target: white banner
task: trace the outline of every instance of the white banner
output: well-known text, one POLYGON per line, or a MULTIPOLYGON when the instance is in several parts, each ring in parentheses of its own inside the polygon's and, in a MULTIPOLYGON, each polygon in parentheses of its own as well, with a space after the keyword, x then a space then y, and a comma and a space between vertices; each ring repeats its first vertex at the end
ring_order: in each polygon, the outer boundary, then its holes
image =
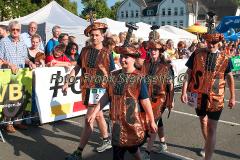
POLYGON ((175 89, 177 87, 181 87, 184 79, 184 76, 187 70, 187 67, 185 65, 188 59, 175 59, 177 60, 172 60, 172 63, 171 63, 173 67, 175 77, 174 80, 174 85, 175 89))
POLYGON ((67 95, 63 95, 62 91, 62 87, 66 78, 67 73, 64 67, 52 67, 50 68, 46 67, 44 68, 37 68, 34 73, 35 73, 35 83, 36 101, 40 117, 41 123, 46 123, 50 122, 64 119, 74 117, 81 115, 86 114, 86 107, 82 103, 81 93, 80 88, 80 71, 75 79, 71 79, 71 81, 75 81, 74 85, 69 86, 68 90, 67 95))
MULTIPOLYGON (((75 78, 70 78, 70 81, 75 81, 73 85, 69 86, 68 91, 66 96, 62 92, 62 87, 66 79, 66 75, 69 73, 62 67, 45 67, 43 68, 38 68, 34 71, 35 77, 35 89, 36 97, 35 97, 40 117, 41 123, 46 123, 54 121, 62 120, 68 118, 75 117, 81 115, 86 114, 86 107, 83 105, 82 100, 80 86, 80 76, 81 70, 75 78)), ((187 69, 185 65, 188 59, 181 59, 177 60, 173 60, 172 63, 175 76, 174 82, 175 82, 174 86, 177 87, 181 86, 183 81, 184 75, 187 69)), ((105 109, 109 108, 108 104, 105 109)))

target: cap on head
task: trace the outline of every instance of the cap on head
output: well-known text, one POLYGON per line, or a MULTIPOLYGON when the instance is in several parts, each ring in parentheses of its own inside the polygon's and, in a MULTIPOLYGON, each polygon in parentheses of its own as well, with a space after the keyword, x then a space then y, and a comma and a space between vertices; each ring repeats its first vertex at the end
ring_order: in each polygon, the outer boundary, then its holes
POLYGON ((114 49, 114 51, 118 53, 118 54, 125 55, 135 58, 139 58, 141 54, 140 53, 138 49, 134 47, 130 46, 125 47, 121 46, 116 46, 114 49))
POLYGON ((223 34, 219 33, 207 33, 202 35, 203 39, 205 39, 205 41, 209 42, 207 43, 215 44, 223 40, 224 40, 224 38, 223 34))
POLYGON ((107 24, 99 22, 94 22, 94 23, 88 26, 84 31, 85 36, 89 37, 91 31, 94 30, 103 30, 103 33, 105 33, 108 28, 107 24))

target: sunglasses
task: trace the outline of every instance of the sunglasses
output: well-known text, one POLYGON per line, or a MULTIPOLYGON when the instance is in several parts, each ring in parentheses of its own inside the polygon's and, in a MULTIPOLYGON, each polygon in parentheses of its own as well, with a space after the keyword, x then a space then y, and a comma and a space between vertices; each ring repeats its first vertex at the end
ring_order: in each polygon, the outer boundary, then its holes
POLYGON ((120 55, 120 58, 125 58, 126 59, 130 57, 129 55, 120 55))
POLYGON ((15 31, 19 32, 21 30, 17 28, 12 28, 11 31, 15 31))

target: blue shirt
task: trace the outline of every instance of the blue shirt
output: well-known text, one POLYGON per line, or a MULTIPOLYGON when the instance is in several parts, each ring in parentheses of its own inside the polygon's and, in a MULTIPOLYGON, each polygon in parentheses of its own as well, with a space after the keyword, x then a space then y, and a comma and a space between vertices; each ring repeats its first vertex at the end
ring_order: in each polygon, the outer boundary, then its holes
MULTIPOLYGON (((24 42, 27 47, 30 48, 32 46, 31 41, 31 35, 30 37, 29 33, 25 33, 27 32, 21 34, 21 38, 24 42)), ((39 49, 43 51, 44 51, 44 47, 41 39, 40 42, 39 49)))
POLYGON ((25 60, 29 59, 28 58, 28 52, 27 47, 24 42, 20 39, 17 43, 13 42, 11 36, 10 36, 3 38, 0 42, 0 59, 2 59, 11 63, 15 65, 20 68, 24 68, 25 66, 25 60))
POLYGON ((47 55, 51 55, 51 53, 55 46, 57 46, 59 44, 58 40, 54 40, 53 38, 49 40, 45 48, 45 54, 47 55))

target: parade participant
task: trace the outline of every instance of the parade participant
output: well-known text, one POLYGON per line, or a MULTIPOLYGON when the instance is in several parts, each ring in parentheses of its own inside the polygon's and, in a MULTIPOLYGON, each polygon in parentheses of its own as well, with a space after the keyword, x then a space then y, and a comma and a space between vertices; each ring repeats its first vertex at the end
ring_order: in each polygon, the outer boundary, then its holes
MULTIPOLYGON (((91 77, 101 76, 107 76, 111 71, 115 69, 113 59, 110 53, 107 49, 103 47, 102 41, 103 41, 104 34, 107 28, 106 24, 98 22, 95 22, 86 28, 84 32, 86 36, 90 37, 91 42, 91 46, 84 47, 82 50, 79 58, 76 65, 69 75, 71 77, 77 75, 80 69, 82 73, 81 79, 81 83, 82 101, 87 107, 87 112, 86 117, 88 117, 92 112, 95 106, 94 104, 90 103, 89 98, 91 91, 95 88, 100 89, 106 87, 104 83, 91 81, 91 77)), ((102 152, 106 150, 111 148, 111 142, 108 135, 107 126, 106 122, 103 115, 103 111, 97 112, 96 120, 101 133, 103 140, 101 145, 97 149, 98 152, 102 152)), ((65 159, 69 160, 82 160, 82 152, 93 130, 85 121, 85 127, 82 133, 80 143, 76 151, 65 159)), ((63 87, 63 91, 66 92, 69 85, 67 82, 63 87)))
POLYGON ((8 26, 4 25, 0 25, 0 41, 3 37, 4 38, 8 36, 8 26))
MULTIPOLYGON (((164 112, 165 108, 168 108, 170 112, 173 106, 173 99, 174 91, 173 80, 174 76, 172 68, 170 63, 165 60, 163 53, 165 49, 165 47, 161 44, 160 40, 156 40, 154 41, 149 42, 148 47, 151 53, 150 62, 145 62, 142 68, 142 73, 147 76, 146 77, 146 82, 148 86, 148 91, 152 106, 155 121, 158 122, 158 133, 160 141, 159 153, 160 152, 164 151, 168 148, 167 147, 164 136, 163 122, 162 121, 161 114, 164 112)), ((153 145, 153 143, 156 137, 156 134, 151 134, 148 143, 146 150, 143 154, 145 160, 150 160, 150 152, 153 145)))
POLYGON ((61 32, 61 27, 57 25, 56 25, 52 28, 52 32, 53 36, 47 43, 45 47, 45 54, 47 55, 51 55, 52 51, 54 48, 54 47, 58 45, 59 43, 58 39, 60 34, 61 34, 62 30, 61 32))
POLYGON ((146 137, 146 115, 149 120, 150 130, 155 133, 157 129, 152 110, 151 103, 148 96, 147 85, 144 79, 142 79, 143 76, 140 71, 135 68, 134 64, 136 60, 140 55, 137 49, 131 46, 122 47, 116 47, 115 51, 120 54, 120 60, 122 67, 122 69, 112 72, 110 76, 113 81, 109 81, 107 91, 103 96, 94 111, 88 119, 89 125, 93 127, 93 122, 96 115, 99 110, 109 101, 111 102, 111 105, 109 113, 112 121, 112 134, 113 156, 113 160, 124 160, 124 155, 126 151, 130 152, 136 160, 142 160, 139 148, 145 141, 146 137))
POLYGON ((213 22, 213 15, 210 11, 209 14, 208 24, 209 28, 208 33, 203 36, 207 43, 207 49, 199 49, 194 52, 190 57, 186 65, 188 69, 186 73, 185 81, 183 84, 181 99, 183 103, 187 103, 195 108, 200 121, 202 133, 205 141, 204 152, 200 152, 204 156, 204 160, 208 160, 212 159, 213 154, 216 142, 216 133, 218 121, 222 112, 224 104, 224 95, 226 80, 227 79, 228 84, 230 93, 230 97, 228 105, 230 109, 235 106, 235 102, 234 79, 231 71, 232 65, 231 61, 224 51, 220 52, 218 48, 219 44, 217 43, 223 40, 223 35, 218 33, 214 33, 212 29, 213 22))

